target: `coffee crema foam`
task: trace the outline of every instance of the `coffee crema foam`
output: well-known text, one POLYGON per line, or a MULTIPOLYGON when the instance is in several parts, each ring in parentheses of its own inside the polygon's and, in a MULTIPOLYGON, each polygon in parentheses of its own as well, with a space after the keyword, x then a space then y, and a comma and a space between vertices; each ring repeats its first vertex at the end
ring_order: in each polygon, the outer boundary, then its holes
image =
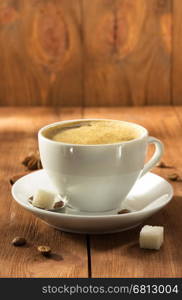
POLYGON ((55 126, 49 128, 44 131, 44 136, 54 141, 73 144, 89 145, 106 144, 110 144, 129 141, 135 139, 139 137, 139 131, 135 127, 131 125, 127 125, 126 123, 117 121, 99 121, 85 121, 68 123, 55 126))

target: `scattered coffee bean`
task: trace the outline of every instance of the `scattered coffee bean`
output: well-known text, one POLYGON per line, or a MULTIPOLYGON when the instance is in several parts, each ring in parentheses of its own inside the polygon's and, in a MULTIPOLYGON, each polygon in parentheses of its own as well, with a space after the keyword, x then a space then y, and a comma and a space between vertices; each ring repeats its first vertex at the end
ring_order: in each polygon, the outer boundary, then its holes
POLYGON ((119 211, 118 210, 118 214, 124 214, 132 212, 131 211, 127 209, 123 209, 119 211))
POLYGON ((27 175, 27 171, 26 173, 24 172, 25 173, 17 174, 13 176, 9 179, 10 184, 13 185, 17 180, 26 175, 27 175))
POLYGON ((51 248, 49 246, 41 245, 37 247, 37 249, 42 255, 47 257, 50 256, 51 252, 51 248))
POLYGON ((28 198, 28 202, 32 204, 33 198, 33 196, 32 196, 28 198))
POLYGON ((172 181, 176 181, 180 180, 180 178, 178 174, 176 173, 172 173, 174 174, 169 174, 168 177, 168 179, 172 181))
POLYGON ((16 237, 12 240, 12 244, 15 246, 22 246, 26 244, 26 239, 22 237, 16 237))
POLYGON ((156 166, 159 168, 174 168, 171 166, 167 165, 164 161, 160 161, 156 166))
POLYGON ((64 206, 64 202, 61 200, 55 203, 53 208, 55 209, 62 208, 64 206))
POLYGON ((31 171, 34 170, 42 169, 42 163, 41 165, 40 155, 38 151, 34 151, 36 152, 31 153, 27 156, 26 156, 22 162, 23 165, 27 167, 27 169, 31 171))

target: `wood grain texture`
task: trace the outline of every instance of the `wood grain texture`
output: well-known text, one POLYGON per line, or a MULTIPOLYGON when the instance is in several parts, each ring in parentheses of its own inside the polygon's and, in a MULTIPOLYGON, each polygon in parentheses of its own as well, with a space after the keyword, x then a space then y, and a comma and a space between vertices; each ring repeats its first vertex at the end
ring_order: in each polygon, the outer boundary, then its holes
POLYGON ((182 25, 181 21, 182 9, 182 2, 179 0, 173 0, 173 12, 174 16, 173 21, 173 48, 172 59, 173 63, 172 74, 172 102, 177 105, 182 104, 182 87, 181 83, 182 73, 182 57, 181 53, 182 45, 182 25))
POLYGON ((110 0, 94 0, 91 2, 83 0, 84 6, 84 27, 85 45, 84 50, 86 56, 84 62, 85 69, 84 74, 84 88, 85 102, 86 106, 99 106, 130 105, 161 104, 170 104, 170 94, 171 42, 171 27, 169 26, 171 18, 171 1, 145 0, 131 1, 133 0, 118 0, 114 1, 110 0))
MULTIPOLYGON (((182 232, 182 221, 180 216, 182 207, 182 186, 180 181, 173 183, 175 195, 171 203, 161 211, 144 223, 151 225, 162 225, 165 229, 165 241, 163 246, 160 251, 149 251, 140 249, 138 243, 140 227, 132 230, 115 234, 104 236, 90 236, 91 254, 92 277, 182 277, 182 272, 181 265, 182 259, 182 255, 179 250, 182 246, 181 236, 182 232)), ((84 118, 110 118, 136 122, 148 128, 150 134, 161 139, 164 143, 165 147, 164 161, 169 165, 174 166, 174 169, 162 169, 156 168, 152 171, 166 178, 171 172, 178 172, 181 176, 182 163, 181 159, 182 153, 182 112, 181 108, 161 107, 127 108, 88 108, 84 110, 84 118)))
POLYGON ((28 0, 0 0, 0 106, 13 105, 20 106, 24 105, 101 106, 171 104, 171 84, 174 84, 173 93, 174 103, 182 103, 180 97, 181 60, 180 49, 180 35, 181 30, 180 20, 181 0, 174 0, 174 18, 172 13, 172 0, 95 0, 91 1, 85 0, 28 0), (174 41, 172 45, 172 28, 173 18, 174 20, 174 41), (174 59, 174 66, 170 63, 174 59), (175 48, 172 55, 172 46, 175 48), (171 81, 171 72, 173 68, 172 77, 171 81))
POLYGON ((53 0, 49 1, 39 0, 32 0, 28 1, 20 0, 15 1, 9 0, 0 0, 0 63, 1 67, 0 82, 0 105, 62 105, 80 105, 82 102, 82 49, 79 31, 81 19, 80 18, 80 0, 53 0))
MULTIPOLYGON (((68 117, 68 114, 63 114, 62 110, 51 108, 15 108, 0 108, 0 138, 1 148, 0 167, 1 171, 0 178, 1 183, 0 188, 1 199, 0 204, 0 230, 1 234, 0 245, 0 277, 88 277, 87 258, 87 248, 86 237, 82 235, 65 234, 48 226, 29 213, 24 210, 12 199, 9 179, 15 174, 23 172, 24 168, 20 163, 28 153, 37 149, 37 130, 42 126, 68 117), (52 248, 53 254, 49 260, 43 257, 37 252, 36 247, 41 244, 48 244, 52 248), (11 245, 12 238, 19 235, 24 236, 28 242, 26 246, 17 248, 11 245)), ((69 118, 77 118, 82 116, 80 108, 70 110, 69 118)))

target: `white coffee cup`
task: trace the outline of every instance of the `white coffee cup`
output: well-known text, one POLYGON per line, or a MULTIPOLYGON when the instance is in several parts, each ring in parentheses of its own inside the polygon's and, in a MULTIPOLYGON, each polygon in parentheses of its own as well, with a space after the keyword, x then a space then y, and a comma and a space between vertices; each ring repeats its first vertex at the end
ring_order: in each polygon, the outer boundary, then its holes
POLYGON ((59 122, 51 124, 40 129, 38 135, 40 155, 43 167, 46 171, 51 181, 60 195, 67 198, 70 205, 75 208, 83 211, 96 212, 101 212, 110 211, 120 207, 121 202, 126 198, 136 181, 149 171, 160 159, 163 153, 163 145, 161 141, 148 135, 148 131, 143 127, 134 123, 119 121, 125 125, 133 127, 139 133, 139 137, 130 141, 111 144, 83 145, 65 143, 52 140, 42 135, 48 128, 56 126, 75 122, 99 120, 112 121, 105 119, 85 119, 83 120, 72 120, 59 122), (150 160, 144 166, 148 144, 155 144, 155 152, 150 160))

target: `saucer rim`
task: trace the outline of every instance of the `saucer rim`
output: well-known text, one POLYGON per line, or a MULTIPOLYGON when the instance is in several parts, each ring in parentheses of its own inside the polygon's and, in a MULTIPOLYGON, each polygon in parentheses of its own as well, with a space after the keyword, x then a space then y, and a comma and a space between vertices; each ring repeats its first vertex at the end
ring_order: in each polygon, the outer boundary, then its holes
POLYGON ((28 210, 34 213, 43 214, 48 216, 52 216, 66 218, 76 218, 74 219, 81 218, 93 219, 108 218, 127 218, 130 214, 130 216, 134 216, 138 215, 139 216, 148 212, 154 212, 157 210, 159 210, 164 207, 172 200, 174 193, 174 191, 172 185, 164 178, 154 173, 150 172, 149 171, 145 176, 148 174, 160 178, 167 183, 169 191, 166 194, 167 198, 165 202, 152 209, 150 208, 143 210, 142 209, 128 213, 122 214, 109 214, 91 215, 83 214, 87 212, 82 212, 84 213, 79 215, 73 214, 61 213, 44 210, 36 207, 30 206, 30 204, 20 200, 17 198, 16 193, 17 186, 19 186, 24 179, 26 177, 30 177, 34 176, 35 173, 45 173, 45 169, 41 169, 25 175, 18 179, 13 185, 11 189, 11 193, 13 197, 13 198, 19 205, 28 210))
MULTIPOLYGON (((89 235, 102 235, 113 234, 131 230, 132 229, 136 228, 142 225, 142 222, 139 222, 135 224, 130 226, 125 227, 121 229, 116 229, 107 231, 103 231, 93 232, 89 231, 89 235)), ((42 222, 51 227, 57 230, 62 231, 66 233, 81 234, 88 234, 88 231, 83 231, 71 230, 56 226, 49 223, 43 220, 42 221, 42 222)))

